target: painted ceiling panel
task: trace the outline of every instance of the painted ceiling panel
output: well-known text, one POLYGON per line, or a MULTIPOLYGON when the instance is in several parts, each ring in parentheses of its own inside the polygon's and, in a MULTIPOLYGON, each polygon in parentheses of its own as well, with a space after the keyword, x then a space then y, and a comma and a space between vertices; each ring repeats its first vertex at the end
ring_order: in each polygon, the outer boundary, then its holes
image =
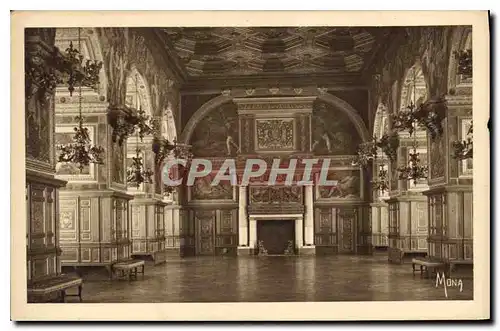
POLYGON ((249 75, 271 73, 360 73, 371 56, 377 41, 388 33, 389 29, 385 28, 342 27, 200 27, 180 28, 162 28, 161 30, 172 43, 175 50, 190 75, 198 77, 208 77, 216 75, 249 75))

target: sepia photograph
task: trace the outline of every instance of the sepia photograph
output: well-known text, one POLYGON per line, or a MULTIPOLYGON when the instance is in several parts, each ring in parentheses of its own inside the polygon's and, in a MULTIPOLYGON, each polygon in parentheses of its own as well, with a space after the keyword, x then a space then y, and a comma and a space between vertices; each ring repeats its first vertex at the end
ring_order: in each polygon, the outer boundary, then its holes
POLYGON ((11 317, 15 320, 78 319, 209 320, 477 319, 489 317, 490 266, 489 225, 489 23, 488 12, 342 12, 290 13, 250 12, 136 12, 12 12, 12 114, 11 317), (201 309, 182 304, 203 304, 201 309))

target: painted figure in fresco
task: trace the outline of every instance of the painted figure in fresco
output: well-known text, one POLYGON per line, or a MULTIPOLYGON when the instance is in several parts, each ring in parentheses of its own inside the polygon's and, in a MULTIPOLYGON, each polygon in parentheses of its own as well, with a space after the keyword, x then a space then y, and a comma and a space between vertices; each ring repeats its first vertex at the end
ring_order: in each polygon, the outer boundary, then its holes
POLYGON ((312 136, 313 140, 312 151, 317 154, 335 154, 348 155, 356 152, 356 148, 359 143, 359 136, 354 126, 348 117, 340 111, 331 106, 321 103, 317 103, 313 109, 313 126, 314 130, 312 136))
POLYGON ((212 176, 204 176, 206 177, 197 178, 194 183, 193 190, 193 198, 196 200, 211 200, 209 199, 218 200, 229 200, 233 198, 232 186, 227 182, 222 182, 216 186, 211 185, 212 180, 212 176))
POLYGON ((324 143, 329 153, 333 152, 332 151, 331 145, 331 141, 327 131, 323 129, 323 133, 320 135, 320 139, 315 140, 312 146, 312 150, 314 151, 321 142, 325 142, 324 143))
POLYGON ((235 139, 238 135, 238 131, 237 114, 233 104, 226 105, 212 112, 208 115, 198 124, 194 133, 191 145, 194 155, 199 156, 229 156, 240 152, 240 146, 237 144, 235 139))
POLYGON ((225 123, 227 137, 226 140, 227 155, 230 156, 232 155, 232 149, 233 147, 236 149, 236 153, 240 153, 240 146, 239 146, 235 143, 233 138, 230 134, 230 123, 225 122, 227 123, 225 123))
POLYGON ((326 189, 322 195, 322 197, 327 198, 340 198, 359 197, 359 187, 360 183, 359 181, 359 177, 354 175, 349 175, 341 179, 340 179, 337 185, 326 189))

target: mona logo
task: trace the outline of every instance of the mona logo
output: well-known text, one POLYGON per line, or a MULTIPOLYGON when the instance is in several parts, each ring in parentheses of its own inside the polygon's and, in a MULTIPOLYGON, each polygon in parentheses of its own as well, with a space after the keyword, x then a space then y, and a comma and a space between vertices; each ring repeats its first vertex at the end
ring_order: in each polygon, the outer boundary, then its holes
POLYGON ((440 274, 438 273, 440 272, 436 273, 436 289, 439 285, 443 285, 444 289, 445 297, 448 298, 447 291, 448 286, 449 287, 453 287, 458 288, 461 293, 463 290, 463 283, 461 279, 447 278, 446 279, 445 273, 440 274))

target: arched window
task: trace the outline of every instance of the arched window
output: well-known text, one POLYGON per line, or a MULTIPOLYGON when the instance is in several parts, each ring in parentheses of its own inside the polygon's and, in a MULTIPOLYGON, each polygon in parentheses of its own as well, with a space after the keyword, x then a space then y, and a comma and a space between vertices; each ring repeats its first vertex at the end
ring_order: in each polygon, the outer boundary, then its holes
POLYGON ((171 102, 168 102, 168 106, 166 110, 164 112, 162 120, 162 134, 164 138, 171 142, 176 141, 177 139, 177 135, 174 116, 171 102))
MULTIPOLYGON (((409 107, 413 107, 413 112, 423 103, 428 99, 428 91, 426 81, 421 67, 419 63, 416 63, 408 70, 402 84, 400 104, 400 111, 409 111, 409 107)), ((411 166, 410 154, 415 152, 419 154, 419 164, 422 166, 428 166, 427 133, 426 129, 419 126, 414 121, 414 130, 411 136, 408 129, 399 133, 402 139, 408 140, 407 156, 405 166, 411 166)), ((407 183, 408 190, 412 190, 421 191, 427 189, 428 178, 421 178, 417 180, 416 186, 413 180, 409 180, 407 183)))

